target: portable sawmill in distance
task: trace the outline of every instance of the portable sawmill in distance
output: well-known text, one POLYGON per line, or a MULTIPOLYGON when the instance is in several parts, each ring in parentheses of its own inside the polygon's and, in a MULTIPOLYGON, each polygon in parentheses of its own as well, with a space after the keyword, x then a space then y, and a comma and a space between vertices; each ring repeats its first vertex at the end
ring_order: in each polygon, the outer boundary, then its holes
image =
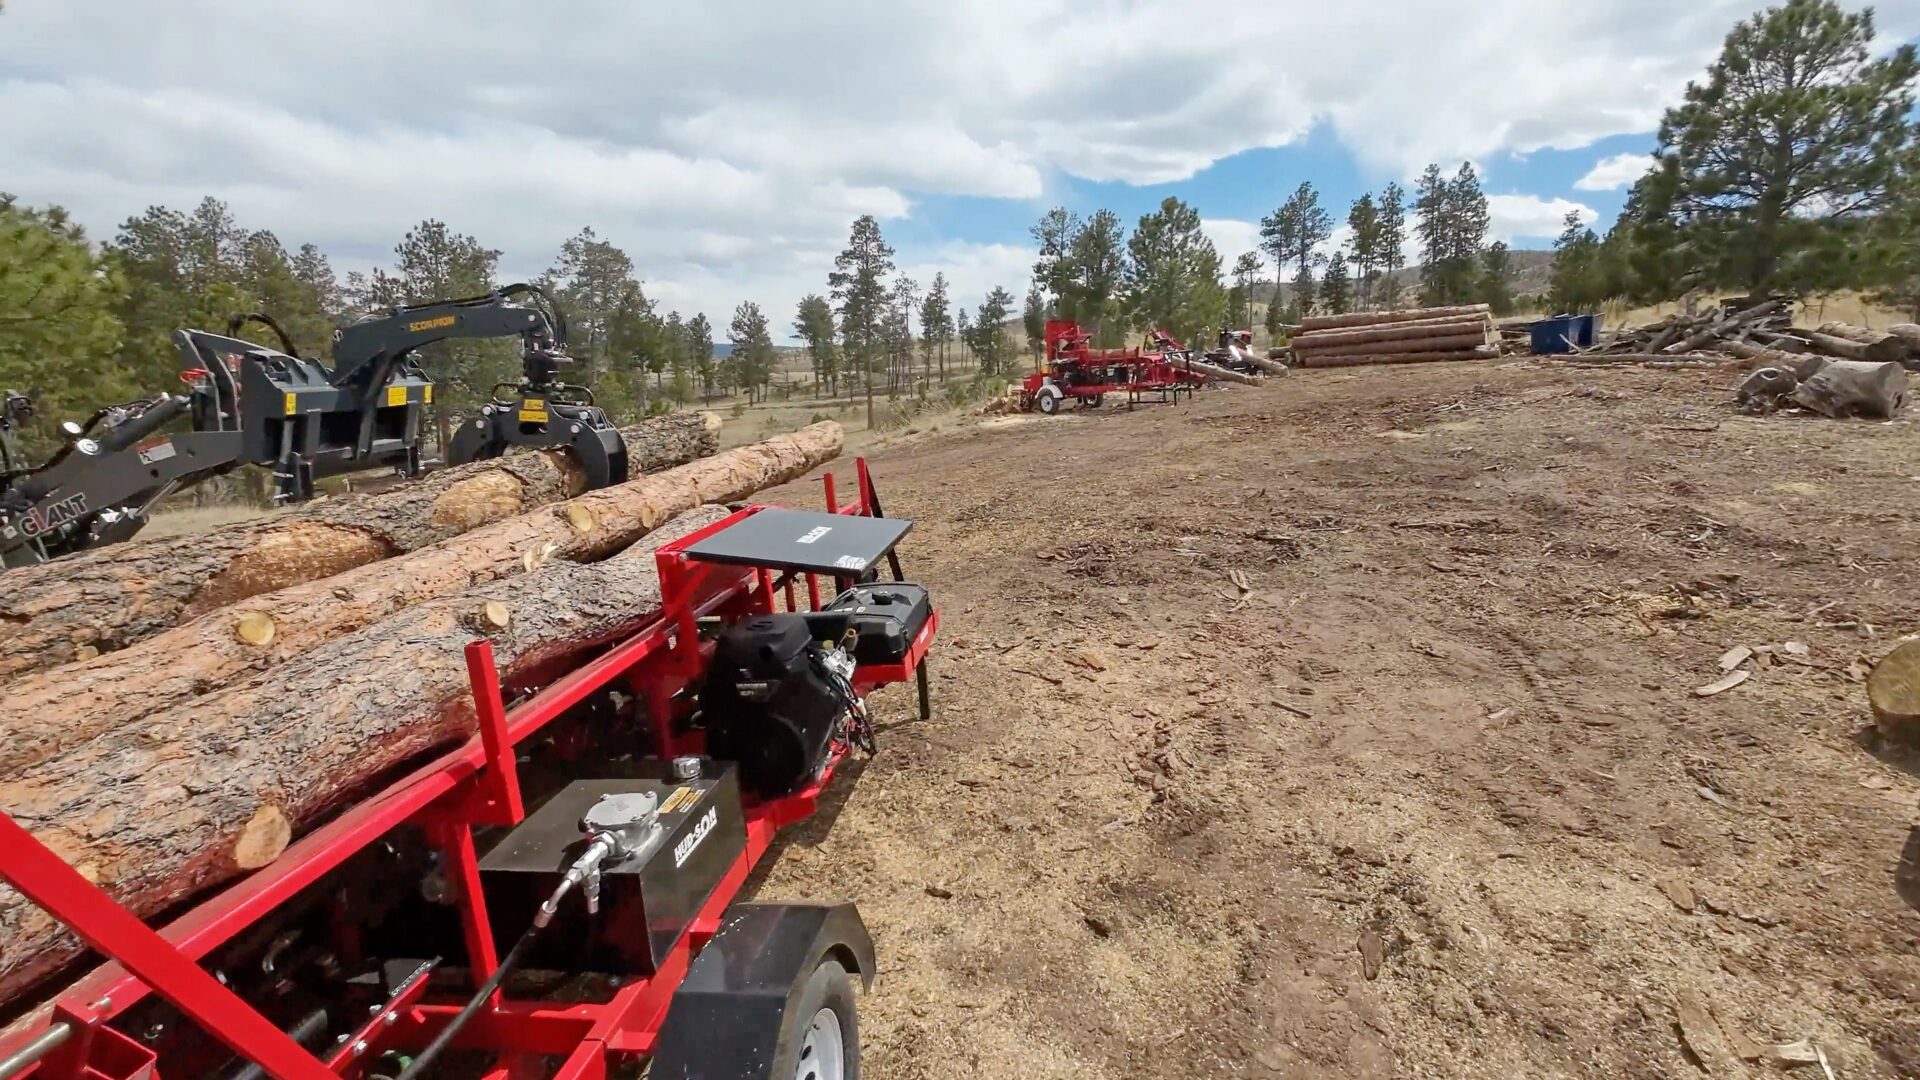
POLYGON ((1126 394, 1129 407, 1150 397, 1175 404, 1182 393, 1191 395, 1205 380, 1202 376, 1181 366, 1185 351, 1165 334, 1154 331, 1155 349, 1094 349, 1092 335, 1071 320, 1047 320, 1044 329, 1044 367, 1028 375, 1020 386, 1020 409, 1054 416, 1068 399, 1087 409, 1101 406, 1107 393, 1126 394))
POLYGON ((858 497, 842 506, 826 475, 826 513, 753 505, 658 549, 661 609, 638 633, 503 692, 488 640, 466 646, 477 731, 466 744, 410 768, 292 843, 277 860, 152 928, 6 814, 0 812, 0 878, 69 929, 105 962, 0 1027, 0 1080, 253 1080, 604 1077, 700 1078, 858 1080, 856 989, 876 972, 872 940, 852 904, 747 903, 739 897, 781 829, 812 816, 847 755, 874 747, 866 700, 875 687, 917 680, 920 717, 930 716, 925 662, 940 622, 925 588, 903 580, 897 547, 911 523, 883 516, 865 461, 857 461, 858 497))

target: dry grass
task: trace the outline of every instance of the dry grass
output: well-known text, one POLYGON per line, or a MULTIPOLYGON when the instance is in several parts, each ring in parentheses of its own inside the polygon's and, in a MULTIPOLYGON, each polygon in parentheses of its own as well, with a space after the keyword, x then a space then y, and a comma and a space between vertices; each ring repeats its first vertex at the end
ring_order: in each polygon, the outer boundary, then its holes
POLYGON ((139 536, 146 539, 157 539, 201 533, 216 527, 263 516, 270 512, 250 505, 237 505, 202 507, 156 512, 139 536))

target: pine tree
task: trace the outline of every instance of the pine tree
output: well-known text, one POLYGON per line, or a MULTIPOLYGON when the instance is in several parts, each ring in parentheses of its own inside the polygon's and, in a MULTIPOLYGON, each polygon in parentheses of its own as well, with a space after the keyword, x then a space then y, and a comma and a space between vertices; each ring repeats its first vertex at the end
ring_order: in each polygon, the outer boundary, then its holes
MULTIPOLYGON (((1280 300, 1279 277, 1288 265, 1295 266, 1295 283, 1312 280, 1312 267, 1319 261, 1314 249, 1332 235, 1333 217, 1319 205, 1318 196, 1311 182, 1303 182, 1279 209, 1262 219, 1260 229, 1264 247, 1275 258, 1276 274, 1275 304, 1280 300)), ((1302 296, 1296 292, 1292 305, 1294 310, 1304 312, 1312 303, 1312 295, 1302 296)))
POLYGON ((867 392, 868 427, 872 427, 875 419, 872 390, 874 364, 878 356, 882 327, 890 301, 887 279, 894 271, 893 249, 886 244, 873 215, 861 215, 851 227, 848 245, 836 258, 834 271, 829 274, 829 283, 836 302, 845 353, 862 380, 867 392))
POLYGON ((590 387, 598 388, 602 376, 609 371, 613 357, 609 346, 610 322, 619 303, 630 287, 635 285, 633 261, 623 250, 599 238, 589 226, 563 243, 559 257, 547 275, 555 284, 553 291, 566 312, 569 334, 568 349, 584 370, 576 378, 590 387))
POLYGON ((1321 300, 1329 314, 1343 314, 1352 310, 1353 290, 1346 257, 1342 251, 1337 250, 1329 257, 1321 284, 1321 300))
POLYGON ((931 378, 932 356, 937 349, 939 356, 941 382, 947 378, 947 344, 953 333, 953 324, 948 284, 943 273, 937 273, 922 303, 920 315, 921 320, 923 363, 927 376, 931 378))
POLYGON ((1564 220, 1563 231, 1555 242, 1547 304, 1553 312, 1564 314, 1589 310, 1604 300, 1599 271, 1599 240, 1577 211, 1570 211, 1564 220))
POLYGON ((1513 273, 1509 248, 1505 242, 1496 242, 1488 247, 1484 253, 1477 292, 1479 301, 1487 303, 1495 316, 1507 316, 1515 310, 1515 303, 1511 288, 1513 273))
POLYGON ((1075 277, 1072 249, 1083 227, 1079 217, 1063 207, 1056 207, 1048 211, 1029 231, 1038 246, 1038 256, 1033 266, 1033 279, 1042 289, 1063 318, 1079 318, 1074 287, 1075 277))
POLYGON ((1389 183, 1383 190, 1376 206, 1379 223, 1378 258, 1382 282, 1375 302, 1382 307, 1391 309, 1399 303, 1400 287, 1397 276, 1406 263, 1404 251, 1407 238, 1405 218, 1405 196, 1397 183, 1389 183))
POLYGON ((1044 331, 1047 313, 1045 300, 1041 293, 1038 282, 1034 281, 1030 285, 1023 310, 1023 325, 1028 347, 1037 360, 1042 354, 1044 345, 1044 331))
POLYGON ((1670 173, 1665 210, 1682 230, 1709 282, 1743 286, 1753 293, 1828 288, 1854 284, 1863 272, 1857 224, 1883 208, 1906 154, 1915 143, 1913 83, 1920 73, 1915 46, 1902 44, 1883 57, 1873 58, 1874 22, 1871 8, 1849 15, 1831 0, 1788 0, 1734 26, 1704 82, 1688 85, 1682 105, 1668 110, 1659 128, 1658 167, 1670 173))
POLYGON ((1382 223, 1371 193, 1364 194, 1352 204, 1346 221, 1351 232, 1352 263, 1358 307, 1369 307, 1381 264, 1382 223))
POLYGON ((704 313, 697 313, 685 324, 685 339, 689 365, 703 400, 710 400, 714 393, 718 377, 718 367, 711 326, 704 313))
POLYGON ((1072 317, 1089 324, 1096 339, 1104 337, 1106 317, 1121 284, 1125 266, 1124 248, 1125 234, 1119 218, 1111 211, 1103 209, 1095 212, 1075 235, 1070 249, 1072 317))
POLYGON ((1254 324, 1252 312, 1255 285, 1263 266, 1259 251, 1247 251, 1238 256, 1233 269, 1236 296, 1233 306, 1233 316, 1245 328, 1250 330, 1254 324))
POLYGON ((835 347, 837 330, 832 309, 825 298, 817 294, 809 294, 800 301, 793 326, 796 335, 806 343, 817 388, 824 388, 830 397, 834 395, 838 376, 838 360, 835 347))
POLYGON ((18 206, 11 196, 0 195, 0 388, 27 393, 36 400, 37 418, 24 441, 35 456, 54 448, 58 423, 81 418, 109 402, 127 400, 152 392, 116 356, 124 330, 112 310, 117 283, 91 251, 83 230, 58 206, 36 211, 18 206))
POLYGON ((1205 236, 1197 210, 1175 197, 1167 197, 1156 212, 1142 216, 1128 244, 1129 260, 1125 276, 1128 304, 1136 326, 1157 326, 1182 339, 1195 338, 1205 327, 1222 325, 1226 316, 1226 294, 1220 283, 1221 260, 1211 241, 1205 236))
POLYGON ((980 359, 982 373, 998 376, 1008 369, 1008 351, 1005 331, 1002 324, 1011 316, 1015 298, 1006 288, 995 286, 987 295, 980 306, 973 322, 976 337, 975 350, 980 359))
POLYGON ((754 402, 756 393, 770 381, 775 361, 775 353, 768 320, 757 304, 749 301, 737 306, 729 326, 729 338, 732 344, 728 360, 731 382, 748 394, 750 403, 754 402))

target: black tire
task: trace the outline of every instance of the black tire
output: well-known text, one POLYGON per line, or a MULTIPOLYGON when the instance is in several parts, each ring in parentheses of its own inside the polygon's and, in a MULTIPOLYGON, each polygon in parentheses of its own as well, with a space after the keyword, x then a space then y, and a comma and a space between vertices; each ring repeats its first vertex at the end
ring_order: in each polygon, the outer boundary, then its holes
POLYGON ((830 1010, 837 1021, 843 1065, 839 1076, 844 1080, 860 1080, 859 1030, 855 984, 848 970, 838 960, 826 959, 819 964, 808 978, 800 995, 785 1017, 779 1043, 782 1048, 775 1060, 770 1075, 773 1080, 816 1080, 820 1072, 802 1072, 802 1054, 807 1048, 808 1030, 823 1010, 830 1010))

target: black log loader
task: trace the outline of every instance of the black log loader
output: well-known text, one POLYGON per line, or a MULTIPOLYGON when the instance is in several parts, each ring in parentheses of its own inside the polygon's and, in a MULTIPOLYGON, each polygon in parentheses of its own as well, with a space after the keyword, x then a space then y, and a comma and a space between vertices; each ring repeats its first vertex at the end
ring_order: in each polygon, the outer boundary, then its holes
POLYGON ((462 424, 446 451, 449 465, 494 457, 515 446, 569 448, 595 488, 627 479, 625 444, 589 391, 558 380, 566 355, 564 315, 543 289, 519 283, 482 296, 394 307, 370 314, 334 331, 332 367, 301 355, 278 323, 263 313, 236 315, 223 335, 189 329, 174 333, 185 390, 100 409, 84 422, 62 424, 63 446, 41 465, 27 466, 20 453, 19 429, 34 416, 31 398, 9 391, 0 405, 0 567, 25 565, 127 539, 143 527, 153 506, 173 492, 247 464, 270 465, 276 504, 311 499, 318 479, 386 465, 409 477, 422 471, 421 434, 434 387, 415 355, 420 348, 445 339, 521 337, 523 373, 518 383, 495 386, 492 401, 462 424), (281 351, 234 337, 250 322, 273 331, 281 351), (185 418, 186 430, 168 430, 185 418))

